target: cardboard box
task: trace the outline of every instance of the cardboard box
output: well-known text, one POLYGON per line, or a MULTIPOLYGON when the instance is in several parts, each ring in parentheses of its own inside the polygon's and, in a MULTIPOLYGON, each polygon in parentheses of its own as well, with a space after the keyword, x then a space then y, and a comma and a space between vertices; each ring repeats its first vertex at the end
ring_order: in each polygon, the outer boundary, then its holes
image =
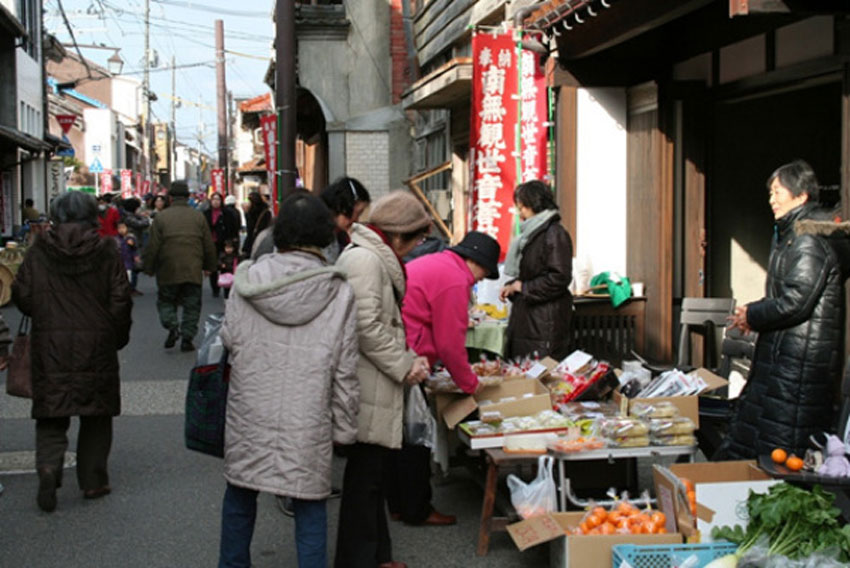
POLYGON ((573 529, 580 523, 585 513, 580 512, 568 512, 566 513, 552 513, 532 518, 508 525, 507 530, 519 549, 524 550, 535 545, 550 541, 550 566, 561 568, 575 568, 608 567, 612 565, 612 547, 619 544, 654 545, 679 544, 683 541, 680 534, 637 535, 565 535, 566 531, 573 529))
POLYGON ((712 527, 739 524, 746 527, 747 519, 742 517, 737 510, 742 502, 746 501, 751 490, 762 493, 767 491, 770 486, 778 482, 757 467, 756 462, 751 460, 716 462, 685 464, 674 464, 669 468, 677 477, 690 479, 694 483, 697 502, 697 520, 693 518, 687 504, 677 497, 675 485, 655 465, 653 475, 658 507, 667 517, 667 531, 677 530, 690 540, 709 542, 712 527))
POLYGON ((479 407, 489 411, 498 411, 503 417, 518 416, 530 416, 551 408, 551 400, 549 390, 538 380, 527 379, 507 381, 497 386, 485 388, 473 395, 466 395, 459 398, 449 399, 443 398, 442 404, 438 395, 437 408, 449 429, 453 429, 456 425, 479 407))
MULTIPOLYGON (((622 414, 629 414, 632 407, 635 403, 669 402, 677 407, 681 416, 689 418, 693 421, 697 428, 699 428, 699 395, 668 397, 646 398, 638 398, 630 399, 622 395, 619 391, 615 391, 613 395, 614 402, 620 405, 622 414)), ((699 376, 706 382, 708 386, 700 395, 728 386, 728 381, 704 368, 699 368, 691 373, 699 376)))

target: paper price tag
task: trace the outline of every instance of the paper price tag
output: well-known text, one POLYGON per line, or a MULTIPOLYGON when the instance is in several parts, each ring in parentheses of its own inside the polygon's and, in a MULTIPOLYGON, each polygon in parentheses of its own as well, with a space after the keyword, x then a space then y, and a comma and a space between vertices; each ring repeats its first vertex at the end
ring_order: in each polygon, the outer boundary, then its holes
POLYGON ((533 379, 537 379, 548 370, 541 362, 537 362, 525 373, 529 378, 533 379))

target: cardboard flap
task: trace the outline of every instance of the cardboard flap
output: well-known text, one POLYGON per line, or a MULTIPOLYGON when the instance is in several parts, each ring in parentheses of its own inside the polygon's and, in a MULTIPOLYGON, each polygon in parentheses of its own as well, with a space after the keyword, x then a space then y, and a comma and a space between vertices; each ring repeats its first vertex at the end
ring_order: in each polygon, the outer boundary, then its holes
POLYGON ((697 517, 702 520, 711 523, 713 520, 715 514, 714 510, 706 506, 701 503, 697 503, 697 517))
POLYGON ((442 410, 443 419, 449 429, 454 429, 456 425, 463 420, 478 408, 477 401, 471 396, 464 396, 457 400, 448 403, 442 410))
POLYGON ((728 381, 704 368, 699 368, 689 373, 698 376, 708 385, 700 394, 709 392, 728 385, 728 381))
POLYGON ((507 530, 518 548, 522 551, 539 544, 550 541, 565 535, 564 528, 550 514, 544 514, 527 519, 507 526, 507 530))

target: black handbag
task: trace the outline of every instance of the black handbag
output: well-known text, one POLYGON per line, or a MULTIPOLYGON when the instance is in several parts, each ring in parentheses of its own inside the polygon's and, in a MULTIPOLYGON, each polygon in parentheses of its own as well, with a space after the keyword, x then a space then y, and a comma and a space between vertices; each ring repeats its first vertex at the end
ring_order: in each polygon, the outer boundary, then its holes
POLYGON ((224 457, 224 438, 227 398, 230 370, 227 350, 218 364, 197 366, 191 370, 186 399, 185 412, 185 442, 186 448, 217 457, 224 457))

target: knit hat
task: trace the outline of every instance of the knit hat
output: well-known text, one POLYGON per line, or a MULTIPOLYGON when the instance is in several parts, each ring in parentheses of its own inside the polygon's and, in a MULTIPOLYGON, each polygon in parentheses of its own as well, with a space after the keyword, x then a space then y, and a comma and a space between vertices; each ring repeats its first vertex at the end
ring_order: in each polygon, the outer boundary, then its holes
POLYGON ((368 222, 385 232, 402 234, 415 232, 424 229, 430 225, 431 219, 420 201, 408 191, 396 190, 378 199, 372 206, 368 222))
POLYGON ((224 204, 227 205, 234 205, 238 202, 237 201, 236 197, 232 195, 228 195, 225 197, 224 204))

